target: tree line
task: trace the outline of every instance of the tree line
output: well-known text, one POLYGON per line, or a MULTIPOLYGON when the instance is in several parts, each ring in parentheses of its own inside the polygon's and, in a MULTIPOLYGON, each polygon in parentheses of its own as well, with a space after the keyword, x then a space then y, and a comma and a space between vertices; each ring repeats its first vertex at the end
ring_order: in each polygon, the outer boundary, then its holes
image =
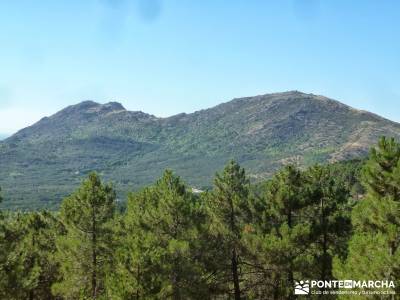
MULTIPOLYGON (((2 212, 0 216, 0 299, 261 299, 295 299, 294 290, 295 281, 310 279, 326 280, 337 279, 372 280, 391 280, 395 282, 395 291, 400 294, 400 146, 394 139, 382 138, 361 167, 356 164, 315 165, 303 171, 294 166, 286 166, 267 181, 256 185, 250 184, 244 169, 232 160, 215 176, 213 189, 199 193, 193 193, 179 176, 168 170, 154 184, 128 196, 126 209, 119 211, 116 206, 116 194, 111 184, 103 183, 96 173, 91 173, 76 191, 64 199, 58 212, 2 212)), ((309 299, 317 299, 322 296, 310 295, 309 299)))

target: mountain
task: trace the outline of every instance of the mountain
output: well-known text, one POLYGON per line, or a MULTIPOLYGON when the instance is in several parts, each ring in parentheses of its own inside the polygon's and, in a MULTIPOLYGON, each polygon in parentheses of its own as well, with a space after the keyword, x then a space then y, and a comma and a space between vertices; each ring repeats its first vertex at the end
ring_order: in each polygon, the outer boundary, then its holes
POLYGON ((107 180, 112 180, 119 194, 120 199, 124 199, 127 191, 136 189, 153 182, 167 168, 171 168, 184 178, 191 186, 201 189, 211 186, 213 175, 231 158, 237 159, 248 171, 249 176, 254 180, 266 179, 276 170, 286 163, 295 163, 305 166, 318 162, 331 162, 364 156, 381 135, 400 137, 400 125, 371 113, 354 109, 337 101, 321 96, 292 91, 237 99, 211 108, 188 114, 183 113, 167 118, 160 118, 138 111, 127 111, 120 103, 114 102, 103 104, 87 101, 68 107, 49 117, 45 117, 35 124, 20 131, 0 143, 0 182, 5 200, 3 206, 14 208, 35 208, 44 207, 55 208, 64 196, 71 192, 88 172, 96 170, 107 180))

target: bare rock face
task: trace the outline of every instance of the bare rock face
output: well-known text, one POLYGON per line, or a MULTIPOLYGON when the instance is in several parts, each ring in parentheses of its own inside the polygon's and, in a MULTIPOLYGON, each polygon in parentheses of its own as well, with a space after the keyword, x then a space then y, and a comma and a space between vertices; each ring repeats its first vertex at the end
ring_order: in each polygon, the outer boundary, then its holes
POLYGON ((368 112, 356 110, 337 101, 321 96, 291 91, 236 99, 214 107, 189 114, 182 113, 168 118, 160 118, 138 111, 127 111, 118 101, 101 104, 91 101, 86 101, 68 107, 49 117, 45 117, 37 123, 0 142, 0 183, 7 206, 16 208, 33 207, 56 207, 63 197, 71 192, 88 172, 96 170, 107 180, 112 180, 122 199, 126 192, 151 183, 167 168, 173 169, 190 184, 202 189, 211 185, 213 175, 231 158, 238 160, 247 170, 251 178, 258 180, 267 178, 284 164, 295 163, 301 166, 364 157, 381 135, 400 137, 400 125, 368 112))

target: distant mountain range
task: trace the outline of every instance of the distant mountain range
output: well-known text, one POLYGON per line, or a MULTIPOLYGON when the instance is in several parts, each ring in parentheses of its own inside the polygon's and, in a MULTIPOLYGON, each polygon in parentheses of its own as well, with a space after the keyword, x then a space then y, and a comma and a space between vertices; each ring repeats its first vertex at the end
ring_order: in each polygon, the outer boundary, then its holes
POLYGON ((20 131, 0 143, 0 182, 5 200, 3 205, 12 208, 22 208, 57 207, 62 198, 75 189, 84 175, 93 170, 98 171, 105 179, 113 182, 122 200, 127 191, 137 189, 151 183, 159 177, 164 169, 169 168, 177 172, 191 186, 201 189, 211 186, 214 174, 231 158, 238 160, 247 170, 251 179, 258 180, 268 178, 275 170, 290 162, 305 166, 315 163, 331 162, 364 156, 381 135, 400 137, 400 124, 393 122, 371 113, 354 109, 337 101, 321 96, 292 91, 235 99, 211 108, 188 114, 183 113, 167 118, 160 118, 138 111, 127 111, 120 103, 114 102, 103 104, 87 101, 68 107, 49 117, 45 117, 35 124, 20 131))

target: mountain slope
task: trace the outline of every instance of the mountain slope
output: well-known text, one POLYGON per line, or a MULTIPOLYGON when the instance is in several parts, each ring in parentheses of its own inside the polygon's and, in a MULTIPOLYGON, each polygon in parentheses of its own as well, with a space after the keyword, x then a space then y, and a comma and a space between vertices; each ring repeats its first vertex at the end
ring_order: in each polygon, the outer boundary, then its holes
POLYGON ((285 163, 292 162, 305 166, 317 162, 334 161, 363 156, 380 135, 400 137, 400 125, 370 113, 357 110, 329 98, 293 91, 238 99, 190 114, 181 114, 166 118, 160 118, 140 112, 127 111, 121 104, 113 102, 102 105, 89 100, 66 108, 52 116, 44 118, 35 124, 22 130, 0 143, 0 185, 4 191, 5 205, 14 208, 37 207, 56 207, 60 200, 74 188, 85 174, 92 170, 97 170, 108 180, 113 181, 122 199, 127 191, 153 182, 165 168, 172 168, 191 185, 201 188, 210 186, 214 173, 224 165, 228 159, 235 158, 247 169, 251 177, 256 180, 266 178, 285 163))

